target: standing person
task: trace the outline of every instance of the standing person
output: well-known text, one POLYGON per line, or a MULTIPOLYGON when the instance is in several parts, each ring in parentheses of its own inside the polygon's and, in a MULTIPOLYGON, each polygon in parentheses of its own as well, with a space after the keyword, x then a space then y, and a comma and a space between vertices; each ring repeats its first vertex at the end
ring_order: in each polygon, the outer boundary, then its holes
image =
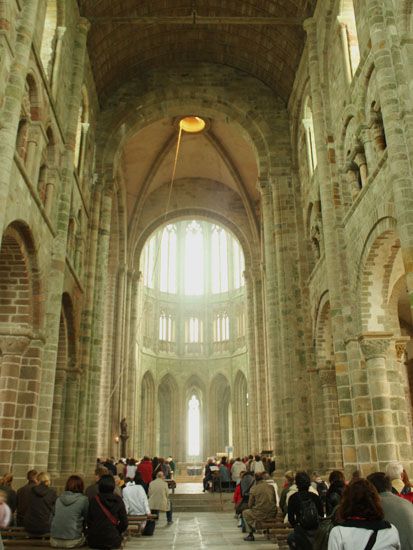
POLYGON ((28 507, 31 490, 37 483, 36 476, 37 478, 38 472, 33 469, 27 472, 27 484, 23 486, 17 490, 17 507, 16 514, 17 526, 19 527, 23 526, 24 518, 28 507))
POLYGON ((293 486, 294 482, 295 475, 293 471, 288 471, 284 473, 285 480, 280 496, 280 507, 284 515, 288 514, 287 513, 287 496, 291 487, 293 486))
POLYGON ((297 472, 294 480, 298 490, 288 499, 288 520, 295 531, 288 536, 287 541, 290 548, 294 548, 302 550, 310 550, 321 519, 324 514, 323 506, 320 498, 317 494, 309 491, 311 484, 310 478, 306 472, 297 472))
POLYGON ((242 515, 248 534, 244 539, 246 541, 254 541, 255 539, 253 533, 256 521, 263 521, 275 519, 277 511, 276 500, 276 496, 273 487, 266 483, 264 479, 264 473, 260 473, 255 475, 255 484, 251 489, 249 495, 248 508, 243 511, 242 515))
POLYGON ((379 495, 375 488, 368 480, 360 479, 348 485, 345 490, 337 512, 337 519, 339 523, 331 530, 328 541, 328 550, 363 550, 368 546, 377 550, 401 550, 399 535, 395 526, 384 520, 384 514, 379 495))
POLYGON ((210 480, 212 483, 213 479, 213 475, 212 472, 211 467, 214 466, 214 460, 211 458, 209 458, 206 465, 205 466, 205 474, 203 480, 203 492, 206 492, 208 489, 210 480))
POLYGON ((169 463, 171 470, 171 477, 173 478, 175 474, 176 469, 176 465, 174 461, 172 456, 169 456, 167 460, 168 464, 169 463))
POLYGON ((153 514, 158 515, 160 511, 165 511, 167 518, 167 524, 169 525, 173 523, 172 514, 172 506, 169 497, 169 492, 168 485, 165 481, 163 472, 159 471, 155 480, 152 481, 149 486, 149 505, 151 510, 153 514))
POLYGON ((24 526, 27 532, 38 535, 42 535, 50 532, 51 521, 57 495, 55 489, 50 487, 50 478, 48 474, 44 472, 40 472, 37 476, 37 484, 31 488, 28 505, 24 518, 24 526))
POLYGON ((158 457, 154 456, 152 460, 152 480, 154 480, 160 468, 159 463, 159 461, 158 457))
POLYGON ((145 484, 145 490, 147 494, 148 492, 149 485, 152 480, 153 468, 152 463, 149 457, 145 456, 144 456, 137 468, 137 471, 141 473, 142 479, 145 484))
POLYGON ((329 487, 326 494, 326 515, 329 516, 333 513, 333 510, 337 507, 340 502, 346 486, 345 481, 344 473, 338 470, 335 470, 330 473, 329 478, 329 487))
POLYGON ((250 467, 250 471, 256 474, 261 473, 265 471, 265 467, 261 459, 260 455, 256 455, 254 460, 251 463, 250 467))
POLYGON ((6 473, 0 480, 0 490, 6 494, 6 502, 10 509, 13 515, 16 510, 17 504, 17 495, 16 491, 12 487, 13 477, 13 473, 6 473))
POLYGON ((84 532, 86 524, 89 503, 89 499, 83 494, 84 490, 84 483, 81 477, 72 474, 67 480, 64 492, 57 498, 50 532, 50 546, 58 548, 75 548, 83 546, 85 542, 84 532))
POLYGON ((126 473, 125 477, 130 479, 132 480, 134 479, 137 468, 135 459, 131 458, 129 459, 127 459, 126 468, 126 473))
POLYGON ((126 531, 128 524, 126 510, 122 498, 115 494, 114 495, 115 483, 113 476, 109 475, 103 475, 99 481, 98 490, 98 494, 90 500, 87 521, 87 541, 89 546, 96 549, 103 550, 117 549, 121 547, 122 541, 122 534, 126 531))

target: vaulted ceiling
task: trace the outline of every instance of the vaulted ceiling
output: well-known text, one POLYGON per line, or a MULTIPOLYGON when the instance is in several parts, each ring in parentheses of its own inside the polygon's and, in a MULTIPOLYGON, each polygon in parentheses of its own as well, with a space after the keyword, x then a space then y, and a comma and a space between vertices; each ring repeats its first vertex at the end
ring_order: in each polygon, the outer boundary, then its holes
POLYGON ((284 101, 288 100, 305 39, 302 23, 304 19, 312 14, 317 0, 97 0, 78 0, 81 14, 91 20, 92 26, 89 34, 88 47, 98 92, 101 102, 123 83, 140 72, 183 62, 209 62, 223 64, 245 71, 270 86, 284 101), (269 18, 267 24, 264 18, 269 18))

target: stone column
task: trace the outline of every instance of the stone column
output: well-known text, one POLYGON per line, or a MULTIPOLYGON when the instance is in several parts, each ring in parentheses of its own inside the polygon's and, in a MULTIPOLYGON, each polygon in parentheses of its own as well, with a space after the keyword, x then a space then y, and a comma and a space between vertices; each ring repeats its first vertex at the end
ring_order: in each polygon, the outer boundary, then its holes
POLYGON ((56 476, 61 470, 62 448, 63 439, 66 435, 66 427, 64 422, 65 418, 65 393, 67 378, 67 372, 66 368, 58 368, 56 371, 55 378, 52 417, 51 425, 49 451, 48 469, 53 476, 56 476))
POLYGON ((0 348, 1 352, 0 369, 0 432, 1 438, 0 457, 0 470, 5 472, 12 471, 14 464, 14 444, 16 437, 16 426, 18 391, 18 383, 21 371, 21 367, 22 357, 30 342, 30 336, 26 335, 0 334, 0 348))
POLYGON ((363 445, 365 456, 361 468, 364 475, 370 469, 383 471, 389 461, 398 460, 398 447, 393 415, 391 399, 391 392, 386 369, 386 359, 390 348, 392 333, 364 333, 359 338, 360 345, 366 362, 368 392, 371 403, 371 415, 367 415, 367 423, 356 428, 359 446, 363 445))
POLYGON ((134 435, 136 431, 136 414, 133 412, 138 410, 137 395, 136 387, 137 383, 137 370, 135 350, 136 346, 136 337, 138 321, 138 288, 139 282, 142 276, 142 273, 134 270, 129 272, 130 278, 129 284, 130 308, 127 328, 128 332, 127 351, 125 359, 127 362, 127 368, 129 372, 128 403, 128 414, 130 418, 130 426, 131 438, 129 442, 130 453, 134 451, 136 443, 134 435))
MULTIPOLYGON (((246 305, 247 323, 246 332, 248 351, 248 388, 249 400, 248 413, 254 424, 260 424, 260 418, 257 397, 257 361, 255 335, 255 328, 257 325, 257 321, 255 317, 254 296, 254 282, 256 275, 256 271, 250 268, 244 272, 246 300, 246 305)), ((259 449, 258 434, 255 428, 249 431, 249 435, 248 448, 242 451, 259 449)))
POLYGON ((36 19, 39 1, 32 0, 23 4, 17 23, 17 36, 14 51, 14 57, 10 69, 9 76, 5 90, 4 101, 2 109, 2 123, 0 127, 0 217, 0 243, 2 238, 4 228, 5 212, 9 190, 10 180, 14 160, 15 146, 18 126, 20 117, 21 105, 25 89, 26 77, 34 31, 36 27, 36 19))
POLYGON ((388 156, 387 166, 389 171, 388 178, 393 190, 395 211, 397 220, 397 230, 400 238, 402 255, 405 269, 410 304, 413 305, 413 226, 411 222, 413 215, 413 191, 412 182, 413 176, 412 163, 413 125, 411 121, 411 98, 405 95, 405 90, 409 88, 406 79, 406 69, 401 62, 401 53, 398 39, 395 35, 394 14, 389 2, 384 3, 380 0, 365 0, 367 22, 370 32, 371 51, 374 63, 379 98, 386 137, 388 156))
POLYGON ((68 474, 73 472, 75 461, 75 444, 76 440, 78 416, 80 383, 81 371, 75 365, 71 365, 67 374, 66 387, 65 419, 62 446, 61 471, 68 474))
MULTIPOLYGON (((274 218, 271 186, 269 180, 260 177, 259 186, 261 195, 264 250, 264 296, 264 311, 266 322, 266 354, 265 361, 258 365, 257 382, 258 386, 257 393, 260 405, 261 419, 260 429, 261 433, 261 445, 267 449, 274 449, 274 442, 281 440, 282 434, 278 422, 276 428, 274 423, 280 419, 278 408, 280 401, 280 395, 275 395, 275 388, 273 382, 276 376, 277 364, 279 364, 278 344, 277 305, 277 284, 275 268, 274 225, 274 218)), ((258 311, 256 311, 256 322, 259 322, 258 311)), ((256 285, 260 284, 256 280, 256 285)))
POLYGON ((317 22, 312 18, 305 21, 304 26, 307 33, 307 45, 315 140, 318 161, 317 168, 317 176, 319 184, 322 213, 323 218, 325 261, 331 310, 335 313, 332 317, 332 327, 334 344, 336 376, 339 403, 340 421, 343 443, 342 448, 344 464, 348 473, 357 468, 357 461, 356 450, 353 438, 353 416, 350 385, 350 371, 346 348, 347 333, 348 329, 346 319, 350 312, 348 293, 343 283, 346 273, 346 264, 345 249, 342 236, 338 227, 337 214, 337 208, 334 202, 332 165, 335 158, 331 143, 332 139, 327 133, 324 111, 318 52, 317 33, 317 22))
MULTIPOLYGON (((322 391, 324 419, 324 424, 326 432, 326 458, 325 465, 327 470, 343 469, 342 450, 342 445, 339 416, 337 391, 335 370, 320 369, 319 375, 322 391)), ((315 395, 312 399, 317 398, 315 395)), ((317 433, 314 434, 317 438, 317 433)))

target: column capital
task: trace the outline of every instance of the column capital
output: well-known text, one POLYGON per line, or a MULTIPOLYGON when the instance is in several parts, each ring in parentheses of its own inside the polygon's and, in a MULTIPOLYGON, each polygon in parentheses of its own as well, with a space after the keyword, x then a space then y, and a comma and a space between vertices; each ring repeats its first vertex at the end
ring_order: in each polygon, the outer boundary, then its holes
POLYGON ((89 31, 91 27, 91 22, 85 17, 80 17, 78 23, 78 28, 82 33, 87 34, 89 31))
POLYGON ((2 351, 3 355, 21 355, 27 348, 29 344, 33 337, 33 335, 28 333, 20 333, 14 334, 2 333, 0 336, 0 347, 2 351))
POLYGON ((392 341, 393 333, 383 332, 370 332, 361 334, 358 339, 363 354, 367 360, 381 357, 385 358, 390 346, 392 341))
POLYGON ((408 336, 403 337, 402 335, 394 340, 396 355, 398 361, 401 362, 408 342, 410 341, 410 337, 408 336))
POLYGON ((315 28, 316 24, 314 17, 309 17, 303 21, 303 28, 307 33, 308 35, 308 32, 313 30, 315 28))

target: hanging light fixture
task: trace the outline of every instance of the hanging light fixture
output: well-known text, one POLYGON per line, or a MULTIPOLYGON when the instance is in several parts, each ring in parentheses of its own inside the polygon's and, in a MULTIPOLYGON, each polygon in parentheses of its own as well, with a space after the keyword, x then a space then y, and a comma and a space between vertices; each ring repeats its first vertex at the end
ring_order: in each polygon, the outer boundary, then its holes
POLYGON ((196 116, 187 116, 180 119, 179 124, 180 129, 188 133, 199 133, 204 130, 206 126, 206 122, 203 118, 196 116))

